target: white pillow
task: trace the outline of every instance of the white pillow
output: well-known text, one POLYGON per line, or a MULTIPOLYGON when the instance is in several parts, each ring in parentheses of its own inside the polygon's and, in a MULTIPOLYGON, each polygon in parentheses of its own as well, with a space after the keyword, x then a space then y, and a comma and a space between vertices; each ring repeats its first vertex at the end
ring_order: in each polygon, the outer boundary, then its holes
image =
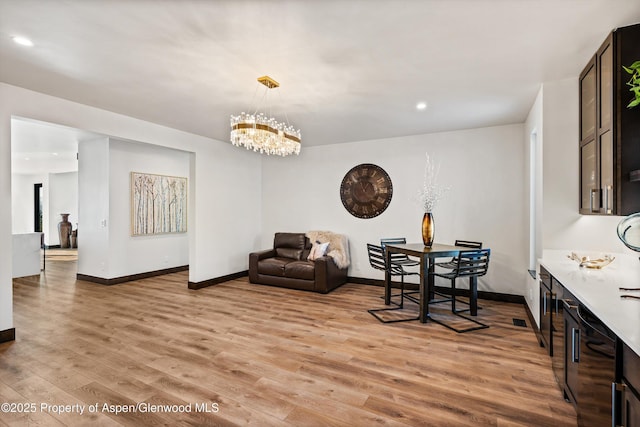
POLYGON ((317 242, 313 243, 312 248, 307 259, 311 261, 312 261, 325 255, 328 249, 329 243, 330 242, 322 243, 315 241, 317 242))

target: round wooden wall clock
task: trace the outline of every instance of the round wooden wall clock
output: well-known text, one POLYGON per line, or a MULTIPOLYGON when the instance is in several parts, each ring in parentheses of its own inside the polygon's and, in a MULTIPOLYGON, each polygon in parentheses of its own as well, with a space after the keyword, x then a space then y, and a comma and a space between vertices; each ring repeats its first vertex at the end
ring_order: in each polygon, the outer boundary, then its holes
POLYGON ((390 203, 392 197, 393 189, 392 183, 390 178, 386 171, 377 165, 365 163, 356 166, 347 172, 342 181, 340 188, 340 196, 343 204, 347 211, 357 218, 372 218, 377 216, 384 212, 390 203))

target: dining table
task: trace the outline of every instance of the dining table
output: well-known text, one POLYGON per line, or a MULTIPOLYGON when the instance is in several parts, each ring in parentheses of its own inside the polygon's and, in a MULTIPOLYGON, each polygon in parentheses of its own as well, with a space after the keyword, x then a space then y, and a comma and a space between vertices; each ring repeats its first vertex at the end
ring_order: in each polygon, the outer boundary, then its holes
MULTIPOLYGON (((420 263, 419 304, 419 322, 426 323, 429 317, 429 302, 434 299, 435 287, 435 282, 433 274, 435 266, 434 260, 437 258, 454 257, 458 255, 461 251, 468 251, 469 247, 451 245, 434 243, 430 246, 426 246, 422 243, 408 243, 404 244, 387 244, 385 253, 386 261, 386 265, 391 265, 391 255, 395 253, 418 258, 420 263)), ((385 273, 385 290, 384 301, 386 305, 391 305, 391 275, 388 268, 385 273)), ((470 306, 470 314, 474 316, 477 315, 477 303, 470 306)), ((470 301, 476 301, 478 298, 471 298, 470 301)), ((477 280, 476 276, 469 279, 472 280, 477 280)), ((469 289, 477 289, 477 286, 469 289)))

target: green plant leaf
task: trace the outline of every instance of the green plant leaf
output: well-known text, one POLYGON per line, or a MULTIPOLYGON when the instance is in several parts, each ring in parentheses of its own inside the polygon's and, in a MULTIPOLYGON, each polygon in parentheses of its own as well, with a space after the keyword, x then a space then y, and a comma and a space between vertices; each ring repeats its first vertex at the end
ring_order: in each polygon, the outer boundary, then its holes
POLYGON ((630 79, 626 83, 630 88, 629 90, 634 93, 634 97, 627 106, 627 108, 632 108, 640 105, 640 60, 636 61, 628 67, 622 66, 627 73, 631 75, 630 79))

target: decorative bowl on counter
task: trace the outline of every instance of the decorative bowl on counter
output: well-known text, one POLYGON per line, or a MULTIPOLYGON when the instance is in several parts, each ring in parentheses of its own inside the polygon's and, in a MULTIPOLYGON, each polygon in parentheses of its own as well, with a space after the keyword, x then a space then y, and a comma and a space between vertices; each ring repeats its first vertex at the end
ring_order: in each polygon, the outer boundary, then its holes
POLYGON ((579 267, 584 267, 594 269, 600 269, 608 265, 615 260, 615 257, 608 254, 590 255, 580 255, 573 252, 567 257, 569 258, 578 262, 579 262, 579 267))

